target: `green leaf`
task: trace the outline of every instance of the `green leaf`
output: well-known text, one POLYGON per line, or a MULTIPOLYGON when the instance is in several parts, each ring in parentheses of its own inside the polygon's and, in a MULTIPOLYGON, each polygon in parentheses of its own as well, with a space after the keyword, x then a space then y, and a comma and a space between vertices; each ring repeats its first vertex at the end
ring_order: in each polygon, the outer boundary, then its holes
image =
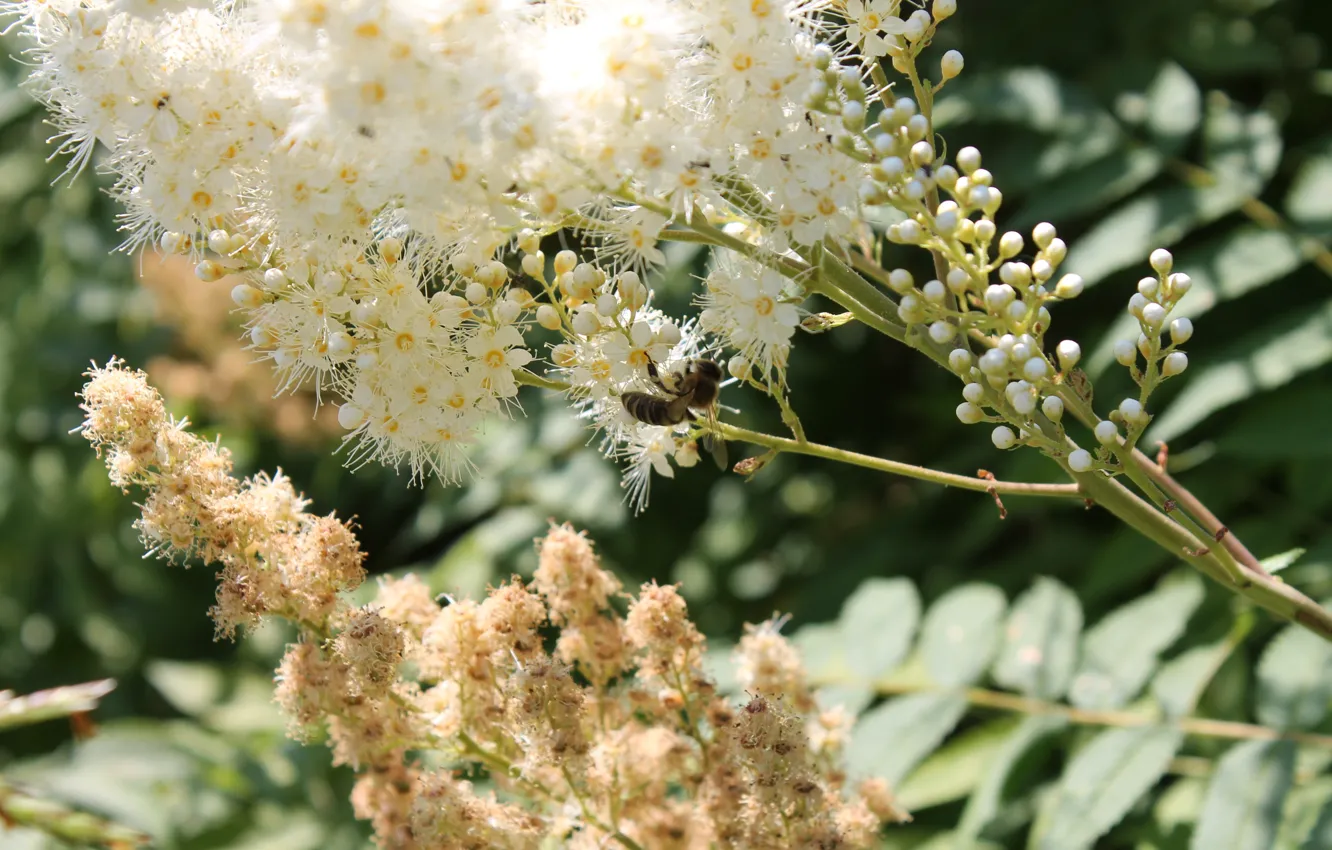
POLYGON ((1332 140, 1326 140, 1319 151, 1304 162, 1294 176, 1285 203, 1287 213, 1293 221, 1306 227, 1321 230, 1332 228, 1332 140))
POLYGON ((1308 729, 1317 725, 1326 715, 1329 701, 1332 697, 1332 644, 1299 625, 1290 625, 1281 630, 1265 649, 1257 666, 1256 716, 1261 724, 1284 729, 1308 729))
POLYGON ((1251 612, 1246 611, 1237 617, 1229 633, 1219 640, 1207 645, 1191 648, 1164 664, 1152 680, 1150 690, 1168 717, 1175 718, 1185 716, 1194 710, 1202 694, 1220 667, 1251 630, 1255 619, 1251 612))
POLYGON ((1206 799, 1190 845, 1191 850, 1270 850, 1281 819, 1283 805, 1293 778, 1296 748, 1291 741, 1247 741, 1232 747, 1219 761, 1209 783, 1206 799))
POLYGON ((1197 84, 1185 69, 1173 62, 1165 62, 1148 89, 1145 98, 1145 127, 1158 143, 1174 148, 1182 144, 1197 128, 1202 116, 1200 91, 1197 84))
POLYGON ((1183 741, 1183 732, 1166 725, 1108 729, 1100 733, 1074 755, 1054 791, 1044 800, 1028 846, 1033 850, 1078 850, 1092 847, 1098 838, 1120 821, 1138 799, 1158 782, 1183 741))
POLYGON ((959 585, 943 595, 927 612, 922 626, 921 650, 926 668, 934 681, 945 687, 960 687, 974 684, 982 675, 997 651, 1006 601, 1002 591, 992 585, 976 583, 959 585))
POLYGON ((1263 391, 1282 386, 1301 374, 1332 360, 1332 303, 1319 310, 1287 313, 1247 334, 1224 354, 1210 357, 1197 375, 1193 375, 1180 393, 1162 413, 1158 414, 1148 433, 1148 441, 1170 441, 1202 422, 1213 413, 1263 391))
POLYGON ((909 811, 915 811, 962 798, 971 792, 986 773, 991 763, 1003 750, 1008 739, 1021 722, 1018 717, 1002 717, 963 732, 930 756, 910 773, 895 791, 898 801, 909 811))
POLYGON ((1202 582, 1192 574, 1164 582, 1158 588, 1110 613, 1087 632, 1083 639, 1081 663, 1070 687, 1069 700, 1081 708, 1104 709, 1123 706, 1137 694, 1156 668, 1160 654, 1178 639, 1203 596, 1202 582))
POLYGON ((1046 577, 1041 577, 1013 603, 1005 628, 1004 640, 992 672, 996 681, 1004 687, 1043 699, 1058 699, 1066 691, 1077 661, 1078 644, 1077 639, 1083 624, 1082 610, 1076 596, 1060 582, 1046 577))
POLYGON ((854 674, 869 680, 874 680, 892 671, 902 662, 910 648, 920 616, 921 603, 915 585, 907 578, 890 579, 871 578, 860 585, 843 606, 839 622, 847 665, 854 674))
POLYGON ((1306 553, 1306 549, 1297 547, 1275 555, 1270 556, 1261 560, 1260 564, 1268 573, 1275 574, 1292 565, 1306 553))
POLYGON ((856 777, 879 776, 896 785, 919 763, 940 744, 959 722, 966 711, 967 701, 959 694, 936 692, 905 695, 887 701, 863 715, 855 726, 848 749, 847 768, 849 774, 856 777))
POLYGON ((1242 113, 1229 105, 1210 109, 1204 124, 1204 138, 1210 154, 1204 164, 1208 176, 1199 175, 1197 185, 1173 186, 1135 198, 1105 216, 1069 249, 1065 268, 1081 275, 1089 286, 1120 270, 1139 263, 1145 270, 1147 257, 1154 248, 1172 245, 1194 229, 1229 213, 1261 190, 1275 170, 1281 155, 1281 140, 1275 120, 1263 112, 1242 113))
POLYGON ((1004 742, 1003 746, 990 762, 987 770, 967 803, 958 826, 958 834, 963 840, 961 847, 978 838, 993 819, 997 816, 1004 801, 1004 792, 1014 771, 1021 760, 1035 745, 1048 736, 1065 728, 1068 724, 1064 718, 1051 715, 1031 715, 1023 718, 1017 728, 1004 742))
POLYGON ((1300 850, 1332 850, 1332 800, 1325 804, 1320 813, 1317 820, 1305 839, 1304 843, 1300 845, 1300 850))

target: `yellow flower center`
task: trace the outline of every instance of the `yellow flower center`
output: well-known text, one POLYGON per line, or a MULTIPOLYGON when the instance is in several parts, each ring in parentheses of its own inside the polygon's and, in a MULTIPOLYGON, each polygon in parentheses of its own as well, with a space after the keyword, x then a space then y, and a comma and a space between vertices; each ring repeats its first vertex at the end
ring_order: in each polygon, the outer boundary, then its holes
POLYGON ((414 335, 409 332, 401 332, 395 337, 394 344, 397 349, 404 352, 409 351, 414 347, 415 343, 414 335))
POLYGON ((484 361, 489 368, 496 369, 503 367, 505 360, 505 352, 501 349, 492 349, 485 354, 484 361))
POLYGON ((772 298, 765 295, 759 297, 756 301, 754 305, 756 311, 760 316, 767 317, 774 311, 775 304, 772 298))

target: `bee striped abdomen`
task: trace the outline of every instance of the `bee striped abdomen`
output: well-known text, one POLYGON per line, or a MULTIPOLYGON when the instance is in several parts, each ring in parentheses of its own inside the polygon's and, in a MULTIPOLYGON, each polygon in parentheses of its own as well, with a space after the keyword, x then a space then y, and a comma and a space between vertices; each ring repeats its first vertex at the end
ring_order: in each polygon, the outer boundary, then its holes
POLYGON ((647 393, 635 392, 626 392, 620 398, 627 412, 636 420, 648 424, 662 426, 679 424, 687 416, 687 411, 675 411, 671 400, 647 393))

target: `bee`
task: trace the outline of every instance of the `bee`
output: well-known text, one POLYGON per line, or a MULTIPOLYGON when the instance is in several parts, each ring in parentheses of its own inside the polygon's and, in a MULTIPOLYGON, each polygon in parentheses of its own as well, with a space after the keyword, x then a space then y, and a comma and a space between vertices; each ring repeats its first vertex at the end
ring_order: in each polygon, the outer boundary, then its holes
MULTIPOLYGON (((648 359, 647 368, 651 381, 667 395, 639 392, 625 392, 620 397, 626 411, 637 421, 653 425, 668 426, 696 420, 695 410, 704 412, 710 423, 715 421, 715 412, 722 375, 721 369, 714 361, 700 358, 689 361, 681 374, 675 376, 674 387, 668 387, 659 374, 655 363, 648 359)), ((710 427, 703 437, 704 448, 709 451, 720 469, 726 469, 726 442, 714 436, 710 427)))

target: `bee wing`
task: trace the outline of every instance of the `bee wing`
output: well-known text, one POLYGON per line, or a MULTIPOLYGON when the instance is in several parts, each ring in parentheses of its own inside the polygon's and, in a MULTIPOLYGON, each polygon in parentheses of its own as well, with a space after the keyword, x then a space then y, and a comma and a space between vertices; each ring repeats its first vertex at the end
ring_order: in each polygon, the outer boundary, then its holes
POLYGON ((703 445, 709 452, 719 470, 724 471, 728 470, 728 455, 726 445, 726 441, 710 434, 705 434, 703 438, 703 445))

